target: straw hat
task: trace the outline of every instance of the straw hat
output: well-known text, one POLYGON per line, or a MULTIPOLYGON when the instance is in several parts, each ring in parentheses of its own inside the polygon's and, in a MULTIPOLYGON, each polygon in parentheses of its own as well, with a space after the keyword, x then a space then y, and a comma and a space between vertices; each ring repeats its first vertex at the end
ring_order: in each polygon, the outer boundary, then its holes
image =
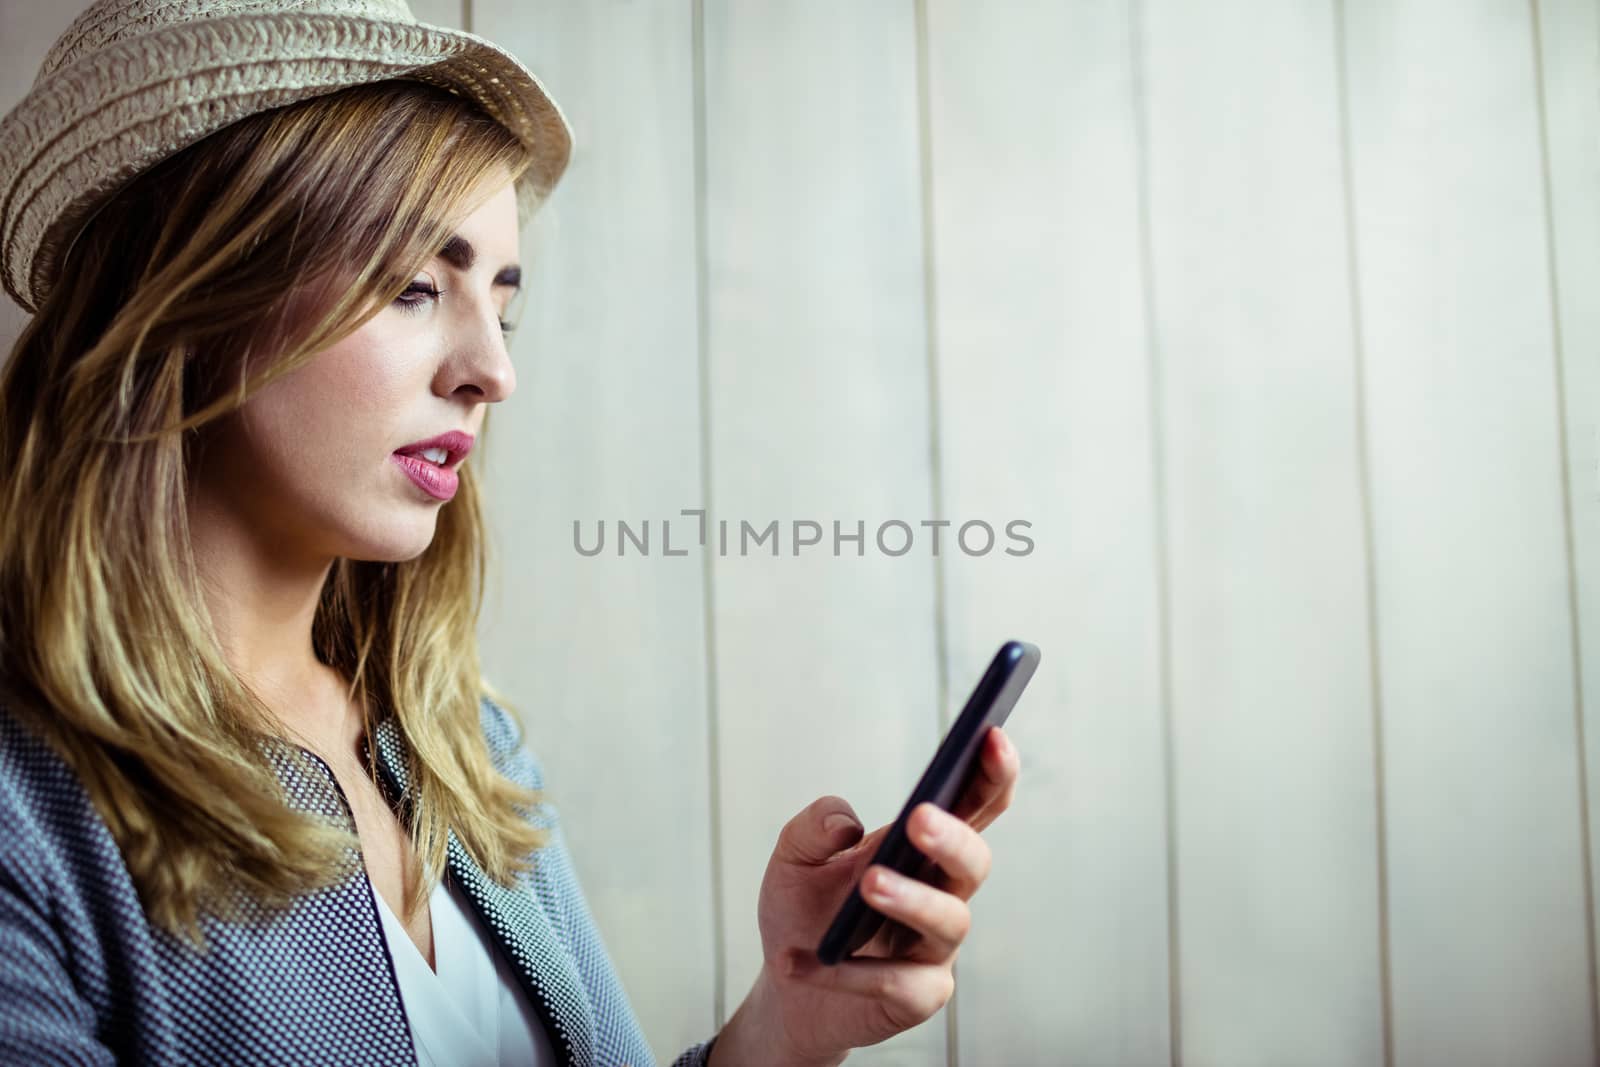
POLYGON ((536 159, 516 185, 519 215, 524 222, 559 179, 571 154, 572 136, 567 120, 533 74, 508 52, 473 34, 418 23, 402 0, 99 0, 80 15, 51 48, 27 96, 0 121, 0 278, 7 293, 28 311, 35 312, 55 279, 64 252, 94 211, 131 178, 172 154, 249 115, 348 87, 395 78, 423 80, 471 100, 531 147, 536 159))

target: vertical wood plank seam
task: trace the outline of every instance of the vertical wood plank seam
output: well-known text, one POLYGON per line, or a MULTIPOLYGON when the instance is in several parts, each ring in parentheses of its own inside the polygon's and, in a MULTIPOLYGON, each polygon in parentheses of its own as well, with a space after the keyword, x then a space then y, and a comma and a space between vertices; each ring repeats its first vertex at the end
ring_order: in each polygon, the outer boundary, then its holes
POLYGON ((1553 348, 1556 419, 1571 646, 1579 821, 1592 1053, 1595 1062, 1600 1064, 1600 984, 1597 980, 1592 851, 1588 805, 1588 778, 1582 661, 1581 620, 1578 601, 1574 525, 1571 487, 1573 474, 1568 443, 1564 364, 1564 337, 1560 315, 1561 306, 1551 168, 1549 118, 1546 96, 1540 0, 1530 0, 1531 40, 1533 49, 1535 92, 1538 112, 1541 188, 1547 275, 1553 348))
MULTIPOLYGON (((694 184, 697 351, 699 386, 699 437, 703 517, 701 529, 709 531, 714 512, 712 475, 709 340, 706 163, 706 126, 704 16, 703 0, 691 0, 692 100, 694 140, 694 184)), ((727 1019, 727 950, 724 926, 723 872, 721 802, 720 737, 712 538, 707 534, 703 543, 702 598, 705 655, 711 874, 711 898, 714 970, 713 1005, 715 1029, 720 1032, 727 1019)))
MULTIPOLYGON (((920 175, 925 351, 927 364, 930 509, 935 521, 944 518, 943 494, 937 320, 937 288, 934 217, 931 101, 929 82, 928 12, 926 0, 914 0, 914 17, 918 120, 918 147, 920 175)), ((951 719, 948 690, 948 629, 943 559, 936 554, 931 557, 934 599, 934 635, 937 678, 935 717, 935 748, 942 741, 951 719)), ((947 1067, 959 1067, 959 960, 951 966, 958 984, 945 1009, 947 1067)))
POLYGON ((1144 299, 1154 518, 1154 551, 1159 619, 1159 660, 1167 890, 1169 1057, 1171 1067, 1182 1067, 1181 990, 1177 850, 1177 825, 1171 653, 1172 637, 1163 392, 1162 356, 1157 324, 1150 180, 1150 142, 1144 46, 1145 0, 1137 0, 1130 5, 1131 89, 1136 148, 1137 196, 1140 234, 1140 269, 1144 299))
POLYGON ((1393 1010, 1387 826, 1386 776, 1378 582, 1371 480, 1372 467, 1366 405, 1364 314, 1360 288, 1360 269, 1349 96, 1348 43, 1346 38, 1344 0, 1332 0, 1341 180, 1344 202, 1347 280, 1350 309, 1357 473, 1362 529, 1369 666, 1369 701, 1373 751, 1374 811, 1376 860, 1381 1035, 1384 1067, 1394 1067, 1393 1010))

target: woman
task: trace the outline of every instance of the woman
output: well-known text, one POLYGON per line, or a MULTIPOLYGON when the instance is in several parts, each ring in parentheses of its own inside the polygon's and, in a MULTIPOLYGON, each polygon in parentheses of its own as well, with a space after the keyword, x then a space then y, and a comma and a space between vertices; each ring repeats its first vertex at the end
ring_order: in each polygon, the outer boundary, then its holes
MULTIPOLYGON (((488 410, 516 387, 504 335, 519 282, 518 231, 556 184, 570 155, 570 130, 535 79, 509 55, 476 37, 415 24, 402 2, 118 2, 95 3, 55 44, 30 94, 0 125, 0 263, 7 292, 34 315, 0 378, 0 907, 0 1062, 650 1063, 654 1060, 580 891, 538 763, 514 718, 480 674, 474 635, 486 564, 477 474, 488 410)), ((765 964, 742 1006, 717 1035, 678 1056, 677 1064, 826 1064, 928 1019, 951 996, 953 962, 991 858, 979 832, 1011 803, 1017 753, 993 730, 976 787, 953 816, 929 805, 913 821, 914 841, 941 866, 941 885, 911 884, 872 902, 894 922, 844 965, 819 967, 811 950, 888 827, 866 835, 843 799, 820 797, 782 829, 758 899, 765 964)))

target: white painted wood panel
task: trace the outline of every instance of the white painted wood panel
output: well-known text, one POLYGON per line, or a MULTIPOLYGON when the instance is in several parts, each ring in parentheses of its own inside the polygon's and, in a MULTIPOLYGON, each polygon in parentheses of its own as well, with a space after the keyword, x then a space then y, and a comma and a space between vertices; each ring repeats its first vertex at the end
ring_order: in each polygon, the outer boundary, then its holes
MULTIPOLYGON (((465 22, 468 6, 475 6, 471 0, 408 0, 408 6, 415 18, 420 22, 455 29, 471 29, 465 22)), ((476 0, 476 4, 482 4, 484 0, 476 0)))
POLYGON ((1148 126, 1149 222, 1170 575, 1179 1028, 1182 1062, 1231 1066, 1380 1063, 1382 1054, 1376 783, 1354 363, 1331 11, 1322 3, 1189 5, 1156 0, 1144 7, 1142 82, 1148 126))
POLYGON ((1528 6, 1503 3, 1353 0, 1346 5, 1353 164, 1370 444, 1387 795, 1395 1063, 1404 1064, 1588 1064, 1595 1056, 1587 951, 1572 642, 1551 312, 1532 33, 1528 6))
POLYGON ((562 184, 524 237, 525 285, 532 286, 512 351, 520 379, 516 395, 491 414, 489 496, 501 566, 493 610, 482 627, 486 671, 519 702, 530 743, 543 758, 591 906, 656 1054, 664 1062, 715 1032, 714 906, 701 557, 661 555, 659 522, 701 502, 695 255, 691 25, 687 7, 668 4, 476 2, 472 28, 512 51, 539 76, 570 117, 577 147, 562 184), (650 556, 615 554, 617 520, 654 529, 650 556), (603 519, 609 551, 587 558, 573 548, 573 520, 581 521, 587 545, 603 519))
MULTIPOLYGON (((1593 3, 1570 0, 1548 0, 1538 5, 1547 137, 1546 170, 1550 198, 1550 250, 1553 260, 1564 423, 1567 467, 1568 535, 1571 542, 1582 721, 1586 746, 1588 836, 1589 952, 1594 953, 1595 902, 1593 894, 1595 857, 1600 850, 1600 784, 1595 777, 1600 765, 1600 299, 1600 196, 1595 195, 1600 186, 1600 14, 1593 3)), ((1589 978, 1593 995, 1594 962, 1591 957, 1589 978)))
MULTIPOLYGON (((784 822, 820 795, 844 796, 869 828, 892 820, 935 748, 939 723, 932 557, 918 550, 888 557, 875 544, 880 523, 930 519, 928 399, 913 18, 910 5, 781 2, 727 3, 704 7, 708 410, 712 518, 730 523, 729 552, 713 556, 715 650, 728 1014, 756 975, 761 955, 753 909, 768 856, 784 822), (777 559, 765 547, 740 556, 740 522, 762 529, 776 519, 783 539, 777 559), (819 522, 824 543, 793 556, 792 521, 819 522), (865 541, 833 555, 833 522, 851 535, 861 522, 865 541)), ((851 1055, 852 1063, 921 1065, 946 1061, 943 1013, 924 1025, 851 1055)))
POLYGON ((972 902, 974 925, 956 966, 959 1063, 1152 1065, 1169 1062, 1166 844, 1154 484, 1133 107, 1131 19, 1121 4, 978 5, 953 1, 928 4, 927 35, 932 224, 942 515, 953 523, 987 520, 1001 535, 993 553, 968 556, 952 542, 941 554, 949 653, 946 723, 954 717, 999 643, 1014 636, 1039 644, 1042 664, 1007 727, 1024 768, 1014 805, 986 834, 995 858, 991 877, 972 902), (1005 525, 1027 520, 1032 552, 1005 535, 1005 525))

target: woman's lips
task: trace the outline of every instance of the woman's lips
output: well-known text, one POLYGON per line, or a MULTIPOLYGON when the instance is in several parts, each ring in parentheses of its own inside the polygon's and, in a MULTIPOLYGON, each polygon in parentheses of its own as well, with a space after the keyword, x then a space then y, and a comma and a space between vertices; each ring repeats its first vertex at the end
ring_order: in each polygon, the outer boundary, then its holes
POLYGON ((420 456, 395 452, 390 456, 411 479, 417 485, 432 496, 442 501, 449 501, 456 493, 460 478, 454 470, 440 466, 420 456))
POLYGON ((427 439, 403 446, 394 451, 403 454, 418 454, 431 448, 443 449, 447 454, 446 459, 442 465, 454 469, 468 455, 474 444, 474 436, 458 430, 450 430, 427 439))

